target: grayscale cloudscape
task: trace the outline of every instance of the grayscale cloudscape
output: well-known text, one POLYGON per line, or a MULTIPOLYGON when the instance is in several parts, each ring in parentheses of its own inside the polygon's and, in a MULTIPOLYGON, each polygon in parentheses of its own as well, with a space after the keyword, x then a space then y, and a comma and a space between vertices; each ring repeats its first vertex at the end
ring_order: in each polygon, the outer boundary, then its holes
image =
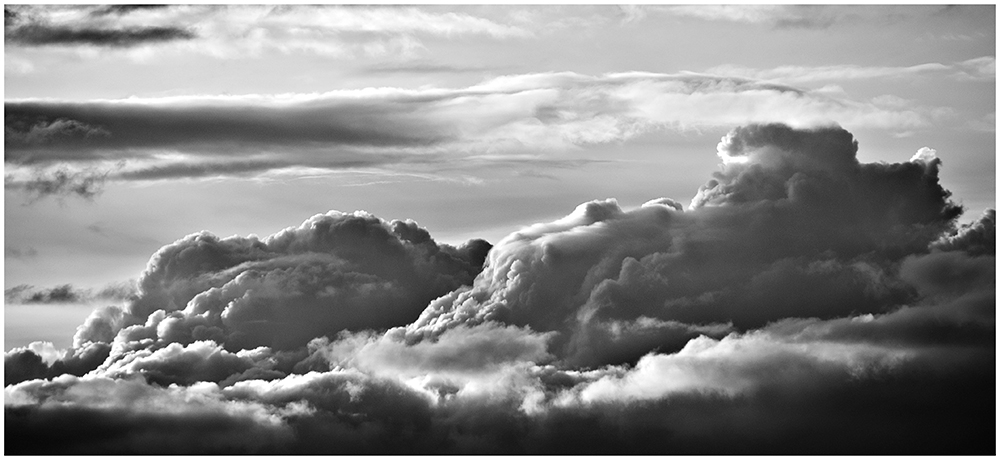
MULTIPOLYGON (((937 182, 941 161, 926 150, 901 163, 859 163, 854 136, 839 127, 796 129, 783 125, 750 125, 735 129, 720 142, 717 153, 724 165, 687 204, 663 197, 626 211, 613 200, 586 202, 562 219, 528 226, 492 245, 479 239, 458 247, 438 243, 416 223, 331 211, 263 239, 195 233, 157 250, 127 301, 95 311, 77 330, 71 349, 53 351, 40 344, 8 351, 5 356, 7 445, 10 453, 612 453, 616 452, 701 453, 982 453, 992 448, 992 428, 979 422, 992 414, 995 313, 995 213, 991 211, 970 225, 955 226, 961 210, 937 182), (88 429, 58 443, 33 443, 43 435, 75 424, 88 429), (865 436, 881 426, 880 437, 865 436)), ((55 301, 69 286, 27 298, 55 301)))

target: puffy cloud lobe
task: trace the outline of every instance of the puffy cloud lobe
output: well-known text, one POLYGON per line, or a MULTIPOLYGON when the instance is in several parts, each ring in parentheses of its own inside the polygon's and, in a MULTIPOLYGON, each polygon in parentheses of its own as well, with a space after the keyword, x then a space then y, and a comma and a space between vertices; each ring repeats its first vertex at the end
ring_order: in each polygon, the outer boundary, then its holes
POLYGON ((694 326, 662 327, 659 343, 677 348, 706 330, 727 333, 726 323, 744 331, 787 317, 836 318, 847 314, 884 312, 916 298, 912 287, 893 275, 904 256, 925 251, 961 211, 938 182, 939 159, 918 159, 907 163, 862 165, 856 160, 857 144, 848 132, 839 128, 796 130, 780 125, 753 125, 732 131, 718 147, 726 167, 698 192, 687 211, 681 211, 674 201, 651 202, 636 210, 624 211, 613 200, 589 202, 561 221, 532 226, 507 237, 494 248, 484 271, 471 287, 435 300, 407 330, 413 336, 434 335, 455 325, 498 320, 560 334, 553 342, 557 355, 578 364, 597 365, 611 363, 602 359, 637 360, 645 347, 628 344, 636 335, 616 342, 608 332, 615 321, 637 330, 641 317, 661 326, 673 321, 694 326))
MULTIPOLYGON (((114 344, 110 359, 99 370, 110 375, 141 374, 166 381, 191 383, 193 377, 162 369, 189 369, 200 366, 210 373, 217 364, 231 370, 198 378, 218 381, 257 367, 252 360, 239 357, 239 351, 270 346, 276 353, 303 349, 314 337, 333 336, 343 330, 383 329, 409 323, 430 300, 471 281, 482 267, 490 244, 476 239, 458 248, 436 243, 425 230, 412 221, 387 222, 367 214, 331 212, 311 218, 298 227, 289 228, 261 240, 255 236, 220 238, 207 233, 194 234, 158 250, 137 282, 137 293, 122 306, 97 309, 73 337, 76 348, 89 343, 114 344)), ((291 369, 283 368, 272 375, 282 375, 291 369)), ((264 367, 252 372, 276 370, 264 367)))
MULTIPOLYGON (((363 213, 319 215, 265 239, 193 234, 159 250, 138 282, 138 293, 123 306, 98 309, 77 332, 73 350, 63 352, 41 344, 7 353, 6 378, 5 405, 8 438, 34 440, 63 421, 88 424, 92 437, 66 439, 65 452, 410 453, 950 454, 991 452, 994 428, 978 421, 994 413, 988 402, 995 392, 995 295, 994 212, 956 229, 954 221, 960 211, 937 181, 941 161, 927 149, 903 164, 859 164, 854 137, 837 127, 796 131, 785 126, 750 126, 732 131, 717 148, 725 166, 686 206, 665 197, 625 211, 613 199, 584 203, 566 218, 522 228, 493 247, 476 240, 458 248, 438 244, 413 222, 386 222, 363 213), (83 377, 59 376, 53 369, 85 348, 104 360, 83 377), (144 443, 151 432, 180 425, 168 438, 144 443), (184 425, 211 412, 210 423, 184 425)), ((8 446, 13 453, 45 453, 58 448, 29 442, 8 446)))
POLYGON ((109 355, 111 347, 106 343, 90 343, 67 350, 57 350, 49 343, 34 342, 27 347, 13 349, 4 353, 5 385, 11 385, 27 380, 52 378, 65 374, 81 376, 100 365, 109 355))
POLYGON ((996 236, 995 231, 995 209, 989 209, 976 221, 964 225, 954 234, 945 236, 933 244, 932 248, 945 251, 962 250, 973 256, 984 255, 995 255, 996 236))

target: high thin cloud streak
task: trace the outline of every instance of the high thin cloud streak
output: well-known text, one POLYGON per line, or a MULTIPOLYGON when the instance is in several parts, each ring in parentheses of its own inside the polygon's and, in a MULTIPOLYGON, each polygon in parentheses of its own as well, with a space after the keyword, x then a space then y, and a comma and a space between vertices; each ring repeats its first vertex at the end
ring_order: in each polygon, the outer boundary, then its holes
MULTIPOLYGON (((777 29, 823 29, 838 25, 866 22, 878 24, 892 23, 912 14, 939 14, 950 7, 944 6, 928 5, 922 9, 904 9, 892 5, 872 6, 863 10, 852 9, 843 5, 754 5, 688 5, 650 6, 638 7, 644 10, 662 12, 670 15, 696 18, 705 20, 768 25, 777 29)), ((646 13, 632 13, 632 17, 643 17, 646 13)))
POLYGON ((774 80, 790 84, 820 81, 839 81, 861 79, 898 79, 924 75, 943 75, 957 80, 968 81, 994 81, 996 77, 995 72, 995 56, 985 56, 954 63, 945 64, 939 63, 929 63, 903 67, 870 67, 851 65, 810 67, 794 66, 783 66, 766 70, 732 66, 718 66, 707 71, 713 73, 763 80, 774 80))
POLYGON ((584 203, 563 219, 525 227, 493 245, 477 239, 458 247, 437 243, 416 223, 331 211, 265 238, 192 234, 158 250, 139 279, 137 293, 121 304, 97 310, 78 329, 70 350, 37 343, 5 354, 5 431, 8 453, 441 453, 928 454, 989 453, 994 449, 995 347, 995 213, 992 209, 971 224, 955 225, 962 210, 937 181, 941 163, 931 149, 900 153, 900 163, 858 163, 854 136, 840 127, 800 129, 774 124, 741 126, 722 139, 716 151, 724 166, 686 203, 659 197, 636 209, 622 209, 613 199, 584 203), (57 432, 59 442, 37 442, 57 432))
POLYGON ((10 184, 26 184, 59 168, 93 168, 109 172, 107 180, 146 180, 183 177, 248 176, 297 168, 340 169, 452 164, 459 159, 482 159, 485 155, 504 160, 512 153, 540 160, 556 152, 588 145, 623 141, 645 132, 666 129, 692 129, 754 123, 784 123, 794 127, 830 126, 836 118, 849 127, 873 127, 906 131, 927 127, 941 115, 938 110, 906 104, 856 101, 754 80, 694 74, 623 73, 592 76, 568 72, 503 76, 461 89, 372 88, 312 94, 205 96, 79 101, 33 99, 5 101, 5 160, 10 184))
POLYGON ((467 14, 409 7, 335 6, 201 5, 172 5, 150 8, 93 6, 83 5, 54 6, 10 5, 5 7, 5 39, 11 47, 56 47, 73 50, 81 47, 103 49, 140 49, 156 47, 159 52, 179 51, 201 53, 224 58, 271 51, 312 54, 334 57, 408 55, 423 47, 419 37, 479 35, 495 39, 525 38, 534 33, 521 27, 467 14))

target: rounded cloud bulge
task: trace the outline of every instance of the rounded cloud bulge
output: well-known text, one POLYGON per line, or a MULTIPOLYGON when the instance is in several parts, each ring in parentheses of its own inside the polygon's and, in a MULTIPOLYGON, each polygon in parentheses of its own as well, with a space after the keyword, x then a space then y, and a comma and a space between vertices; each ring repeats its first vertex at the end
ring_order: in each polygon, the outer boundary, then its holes
POLYGON ((995 352, 995 210, 972 223, 957 225, 962 209, 939 183, 940 157, 900 151, 900 163, 860 163, 855 136, 839 126, 795 128, 775 123, 734 128, 716 147, 722 166, 685 202, 661 197, 629 210, 612 198, 583 203, 562 219, 525 226, 494 244, 474 239, 458 247, 440 243, 413 221, 385 220, 363 212, 319 214, 266 238, 191 234, 155 252, 139 279, 137 292, 122 303, 95 311, 78 329, 71 350, 55 351, 35 345, 5 353, 5 428, 10 453, 417 453, 421 454, 690 453, 982 453, 991 450, 993 429, 973 422, 993 413, 995 352), (203 418, 210 409, 212 448, 197 430, 176 429, 163 444, 143 445, 151 426, 172 427, 203 418), (88 434, 49 447, 27 441, 68 423, 89 423, 88 434))

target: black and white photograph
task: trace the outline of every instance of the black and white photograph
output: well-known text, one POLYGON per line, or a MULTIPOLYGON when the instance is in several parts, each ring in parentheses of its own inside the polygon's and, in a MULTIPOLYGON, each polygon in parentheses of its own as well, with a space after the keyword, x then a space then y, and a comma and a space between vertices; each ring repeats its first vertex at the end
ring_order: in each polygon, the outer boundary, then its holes
POLYGON ((996 455, 996 5, 981 4, 65 4, 4 4, 4 455, 943 455, 996 455))

